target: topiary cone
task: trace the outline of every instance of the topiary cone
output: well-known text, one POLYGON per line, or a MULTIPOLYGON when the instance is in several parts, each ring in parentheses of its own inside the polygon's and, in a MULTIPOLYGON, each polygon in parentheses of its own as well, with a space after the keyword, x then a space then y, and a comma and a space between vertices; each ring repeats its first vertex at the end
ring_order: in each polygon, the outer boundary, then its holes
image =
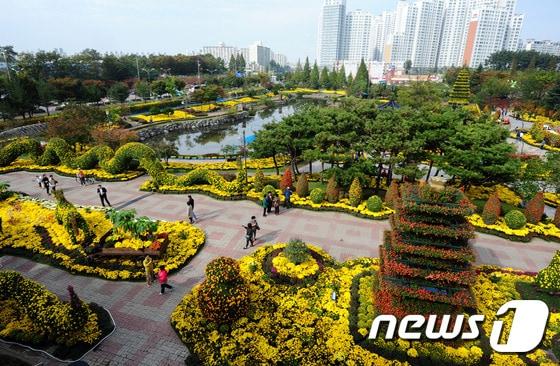
POLYGON ((307 174, 304 173, 299 176, 296 186, 296 192, 299 197, 307 197, 309 194, 309 185, 308 181, 307 174))
POLYGON ((394 208, 394 204, 395 200, 399 197, 398 186, 398 184, 394 181, 392 181, 389 187, 385 196, 385 203, 388 207, 393 208, 394 208))
POLYGON ((352 206, 356 207, 361 203, 362 199, 362 188, 359 179, 355 177, 350 187, 349 194, 349 201, 352 206))
POLYGON ((560 228, 560 207, 559 205, 556 209, 555 215, 553 221, 554 224, 559 228, 560 228))
POLYGON ((528 202, 524 212, 528 222, 532 224, 538 224, 541 220, 544 213, 545 204, 544 203, 544 197, 543 192, 539 192, 528 202))
POLYGON ((495 224, 497 220, 501 214, 501 203, 498 195, 496 191, 489 196, 489 198, 485 204, 482 214, 482 218, 485 224, 490 225, 495 224))
POLYGON ((260 192, 263 190, 264 186, 265 177, 264 174, 260 168, 258 168, 256 174, 255 173, 254 187, 255 191, 260 192))
POLYGON ((339 190, 335 175, 333 174, 329 180, 328 181, 326 189, 326 195, 327 201, 331 203, 335 203, 338 202, 339 196, 339 190))

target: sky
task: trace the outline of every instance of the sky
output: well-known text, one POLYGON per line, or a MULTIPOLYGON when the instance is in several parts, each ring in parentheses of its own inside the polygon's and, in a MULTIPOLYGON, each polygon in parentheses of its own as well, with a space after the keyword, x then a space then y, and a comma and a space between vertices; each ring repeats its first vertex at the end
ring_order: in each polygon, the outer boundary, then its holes
MULTIPOLYGON (((203 46, 215 45, 221 42, 243 48, 256 41, 261 41, 275 52, 285 54, 291 63, 306 57, 315 58, 316 43, 319 15, 323 0, 157 0, 0 0, 0 45, 13 45, 17 51, 29 51, 61 49, 68 54, 76 53, 86 48, 93 48, 102 52, 164 53, 169 54, 198 52, 203 46)), ((518 0, 517 12, 526 14, 521 38, 550 39, 560 42, 560 30, 557 23, 557 16, 560 12, 560 0, 518 0)), ((377 14, 384 10, 393 10, 398 0, 347 0, 348 10, 363 9, 377 14)))

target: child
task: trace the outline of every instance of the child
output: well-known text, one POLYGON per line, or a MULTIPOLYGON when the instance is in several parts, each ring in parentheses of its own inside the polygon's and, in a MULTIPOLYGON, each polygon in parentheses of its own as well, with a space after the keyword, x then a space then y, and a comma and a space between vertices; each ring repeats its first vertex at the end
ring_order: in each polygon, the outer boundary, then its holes
POLYGON ((242 227, 246 229, 246 244, 244 248, 245 249, 247 249, 250 243, 252 248, 254 242, 253 239, 253 228, 251 223, 248 223, 247 226, 242 225, 242 227))
POLYGON ((253 238, 253 244, 256 240, 256 238, 257 230, 260 230, 260 228, 257 221, 255 216, 252 216, 251 219, 251 223, 253 231, 253 235, 252 240, 253 238))
POLYGON ((158 278, 161 288, 160 295, 163 295, 165 291, 165 288, 171 289, 172 291, 173 287, 167 283, 168 277, 168 273, 165 269, 165 268, 164 264, 159 267, 158 278))
POLYGON ((278 194, 275 194, 273 201, 273 203, 274 211, 275 215, 279 215, 280 204, 280 200, 278 194))
POLYGON ((146 276, 147 286, 151 286, 153 282, 153 261, 150 256, 146 256, 144 260, 143 259, 143 264, 145 268, 145 272, 146 276))

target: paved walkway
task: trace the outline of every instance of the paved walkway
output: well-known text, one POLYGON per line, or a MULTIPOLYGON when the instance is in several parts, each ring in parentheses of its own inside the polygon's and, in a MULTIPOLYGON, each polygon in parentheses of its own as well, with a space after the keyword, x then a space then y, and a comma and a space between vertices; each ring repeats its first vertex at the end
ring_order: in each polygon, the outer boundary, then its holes
MULTIPOLYGON (((171 283, 176 286, 176 291, 159 297, 156 287, 149 288, 140 283, 113 282, 87 277, 78 276, 24 259, 7 256, 1 259, 3 268, 15 269, 32 278, 36 279, 58 294, 66 296, 66 286, 72 283, 83 300, 96 302, 111 310, 117 324, 117 331, 95 351, 87 355, 85 360, 94 365, 181 365, 188 352, 169 325, 169 316, 182 297, 197 283, 202 280, 205 266, 211 259, 222 255, 239 258, 254 250, 243 250, 244 236, 242 225, 248 221, 251 215, 256 215, 262 230, 258 233, 257 246, 265 243, 286 241, 292 238, 298 238, 321 246, 338 260, 367 256, 377 257, 379 244, 385 230, 389 229, 388 221, 373 221, 335 212, 316 212, 298 209, 283 211, 280 216, 262 217, 260 206, 248 201, 220 201, 201 195, 193 195, 195 202, 195 211, 199 217, 198 226, 205 230, 207 237, 206 245, 189 264, 171 278, 171 283)), ((492 264, 536 272, 547 265, 560 245, 535 239, 530 243, 515 243, 493 236, 478 234, 473 244, 478 264, 492 264)), ((138 187, 148 177, 141 177, 132 181, 106 184, 109 199, 115 208, 135 208, 138 214, 166 220, 184 219, 186 214, 186 195, 164 195, 138 191, 138 187)), ((99 204, 95 186, 80 187, 73 178, 56 176, 60 188, 64 190, 67 198, 73 203, 87 205, 99 204)), ((0 180, 9 181, 11 189, 24 192, 35 197, 51 198, 38 188, 34 180, 35 173, 16 172, 0 175, 0 180)), ((5 346, 0 346, 0 353, 5 350, 5 346)), ((45 362, 45 358, 41 356, 40 361, 45 362)), ((56 364, 51 361, 43 364, 56 364)))

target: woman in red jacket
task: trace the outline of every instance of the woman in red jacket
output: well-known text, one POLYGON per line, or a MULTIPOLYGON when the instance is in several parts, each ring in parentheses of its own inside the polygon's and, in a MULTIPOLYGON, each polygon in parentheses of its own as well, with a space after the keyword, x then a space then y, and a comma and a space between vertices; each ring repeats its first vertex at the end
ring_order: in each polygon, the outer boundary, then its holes
POLYGON ((162 265, 159 267, 158 278, 161 288, 160 295, 163 295, 165 291, 165 288, 173 289, 173 287, 167 283, 168 277, 168 273, 165 269, 165 266, 162 265))

